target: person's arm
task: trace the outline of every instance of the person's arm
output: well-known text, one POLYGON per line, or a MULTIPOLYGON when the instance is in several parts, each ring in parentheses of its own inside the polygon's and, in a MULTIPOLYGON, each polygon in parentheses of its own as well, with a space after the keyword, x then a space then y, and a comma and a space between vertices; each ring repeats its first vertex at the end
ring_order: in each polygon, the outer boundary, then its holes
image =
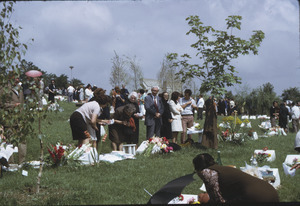
POLYGON ((192 104, 192 101, 189 101, 183 104, 181 104, 182 108, 184 109, 191 104, 192 104))
POLYGON ((192 106, 195 110, 196 109, 198 108, 196 104, 195 100, 192 100, 192 106))
POLYGON ((200 176, 204 183, 206 187, 206 189, 209 195, 211 203, 212 202, 216 202, 225 203, 225 201, 221 194, 218 179, 218 174, 216 171, 209 169, 205 169, 201 171, 201 176, 200 176))
POLYGON ((98 115, 96 114, 92 114, 91 123, 92 128, 98 131, 98 128, 96 124, 97 123, 97 119, 98 115))
POLYGON ((117 120, 115 118, 114 123, 117 124, 121 124, 127 126, 128 126, 128 121, 125 121, 117 120))
POLYGON ((151 114, 154 115, 156 114, 156 109, 153 103, 153 99, 152 101, 150 96, 146 96, 148 97, 145 97, 145 102, 144 106, 146 111, 151 114))
POLYGON ((295 169, 298 170, 296 169, 300 169, 300 163, 296 164, 289 170, 295 169))
POLYGON ((169 106, 170 110, 173 114, 178 115, 180 114, 180 111, 176 109, 176 105, 174 101, 170 101, 169 106))
POLYGON ((111 123, 111 120, 99 119, 97 119, 97 123, 101 125, 106 125, 111 123))

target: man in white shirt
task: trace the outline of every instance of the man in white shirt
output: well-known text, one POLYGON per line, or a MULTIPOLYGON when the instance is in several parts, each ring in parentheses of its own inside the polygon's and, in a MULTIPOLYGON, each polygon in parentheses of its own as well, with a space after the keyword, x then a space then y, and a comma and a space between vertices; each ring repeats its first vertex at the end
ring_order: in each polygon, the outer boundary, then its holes
MULTIPOLYGON (((182 106, 183 110, 181 113, 182 117, 182 125, 183 131, 181 135, 181 143, 185 143, 187 128, 189 128, 193 126, 194 120, 193 108, 196 109, 197 107, 195 100, 191 98, 192 92, 190 89, 186 89, 184 92, 184 97, 179 100, 180 105, 182 106)), ((188 137, 190 139, 192 138, 191 134, 189 134, 188 137)))
POLYGON ((68 89, 67 87, 68 98, 68 102, 72 102, 73 100, 73 94, 75 90, 75 89, 70 83, 68 89))
POLYGON ((201 114, 203 114, 204 104, 204 100, 202 95, 199 95, 199 99, 197 103, 197 109, 198 107, 197 112, 197 120, 201 119, 201 120, 203 119, 203 115, 201 114))
POLYGON ((293 129, 293 130, 296 134, 298 132, 299 128, 299 124, 300 110, 298 106, 294 104, 296 103, 294 102, 292 103, 291 114, 293 129))

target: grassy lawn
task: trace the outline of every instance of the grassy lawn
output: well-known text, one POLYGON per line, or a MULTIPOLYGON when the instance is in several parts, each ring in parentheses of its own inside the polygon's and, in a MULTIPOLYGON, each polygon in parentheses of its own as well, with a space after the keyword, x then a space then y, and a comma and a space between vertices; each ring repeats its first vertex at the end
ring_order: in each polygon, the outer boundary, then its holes
MULTIPOLYGON (((184 147, 179 151, 168 154, 155 154, 149 157, 138 155, 135 160, 127 160, 116 162, 112 164, 103 162, 94 166, 81 166, 76 168, 67 166, 55 168, 48 167, 44 167, 43 174, 41 181, 41 190, 39 194, 35 194, 34 191, 38 170, 31 168, 27 169, 29 173, 27 177, 21 175, 21 170, 14 172, 4 172, 3 176, 0 180, 0 205, 33 205, 49 204, 53 205, 64 204, 70 205, 91 204, 145 204, 149 201, 149 196, 144 190, 144 188, 153 194, 168 182, 176 178, 193 172, 193 168, 192 159, 199 153, 207 152, 216 158, 218 151, 210 149, 205 150, 192 147, 184 147)), ((260 149, 267 147, 276 151, 276 160, 266 164, 273 168, 278 168, 280 174, 281 186, 278 191, 281 202, 300 202, 300 191, 299 187, 300 177, 299 170, 294 177, 285 176, 282 166, 287 154, 298 154, 293 148, 295 135, 294 133, 290 133, 286 136, 276 136, 265 138, 260 138, 255 141, 248 140, 241 145, 237 145, 231 142, 219 142, 219 149, 221 153, 223 165, 235 165, 237 168, 245 166, 245 160, 248 164, 251 156, 255 149, 260 149)), ((47 120, 42 122, 42 130, 46 137, 44 140, 45 145, 49 143, 54 144, 58 141, 68 144, 77 142, 72 141, 71 131, 68 120, 72 112, 76 109, 75 105, 70 103, 60 102, 59 104, 64 108, 64 112, 50 113, 47 120)), ((35 139, 28 139, 28 150, 27 161, 39 159, 39 142, 37 138, 35 139)), ((201 179, 195 175, 196 180, 185 188, 183 193, 188 194, 199 194, 202 183, 201 179)), ((101 153, 110 153, 111 151, 109 138, 102 146, 101 153)), ((250 120, 254 129, 260 136, 263 132, 258 126, 260 120, 250 120)), ((145 129, 144 122, 140 121, 140 143, 145 139, 145 129)), ((193 134, 193 139, 197 142, 198 136, 193 134)))

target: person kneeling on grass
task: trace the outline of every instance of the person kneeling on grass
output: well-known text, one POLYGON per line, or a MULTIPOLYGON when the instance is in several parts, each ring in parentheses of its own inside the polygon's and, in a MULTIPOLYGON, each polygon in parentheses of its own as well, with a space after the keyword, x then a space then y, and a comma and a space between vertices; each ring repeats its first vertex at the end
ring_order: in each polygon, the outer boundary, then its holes
POLYGON ((197 174, 203 181, 206 187, 207 192, 204 196, 199 194, 199 201, 205 203, 205 202, 212 203, 227 203, 242 202, 246 203, 255 202, 279 202, 279 198, 277 192, 274 187, 267 182, 256 177, 250 175, 238 169, 232 167, 226 166, 221 166, 216 164, 212 156, 207 153, 203 153, 196 156, 193 160, 194 167, 197 174))
MULTIPOLYGON (((84 144, 91 142, 93 146, 96 146, 97 137, 96 136, 96 130, 98 130, 97 123, 97 117, 101 115, 101 110, 106 106, 110 99, 106 94, 105 96, 100 88, 94 91, 94 100, 89 102, 85 103, 72 114, 70 118, 70 124, 72 132, 73 140, 78 140, 78 146, 84 144)), ((108 124, 110 120, 107 120, 108 124)), ((101 120, 104 121, 106 120, 101 120)))
POLYGON ((136 127, 135 122, 132 116, 136 111, 135 105, 131 104, 126 104, 125 106, 121 106, 116 109, 113 117, 114 119, 114 124, 109 125, 109 139, 110 139, 112 143, 112 147, 113 151, 122 151, 123 149, 123 142, 125 142, 129 139, 135 135, 136 127))

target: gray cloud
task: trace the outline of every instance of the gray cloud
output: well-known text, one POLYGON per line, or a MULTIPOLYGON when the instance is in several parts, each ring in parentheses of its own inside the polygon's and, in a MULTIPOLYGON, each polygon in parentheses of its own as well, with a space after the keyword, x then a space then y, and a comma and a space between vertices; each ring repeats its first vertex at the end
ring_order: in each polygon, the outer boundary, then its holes
POLYGON ((196 0, 164 1, 76 1, 17 2, 12 20, 23 28, 20 34, 22 42, 26 43, 29 39, 34 38, 34 42, 30 45, 25 58, 49 73, 70 75, 69 65, 74 65, 73 77, 80 79, 86 84, 90 83, 106 89, 111 89, 109 81, 111 66, 111 59, 114 55, 114 49, 120 56, 125 55, 131 57, 135 55, 139 61, 144 74, 145 78, 156 78, 160 68, 164 55, 169 52, 186 53, 194 53, 190 46, 196 38, 185 35, 189 28, 185 18, 191 15, 198 15, 205 25, 210 25, 222 30, 226 29, 225 18, 230 15, 239 15, 243 17, 241 31, 233 31, 243 38, 249 38, 253 30, 262 30, 267 35, 260 48, 258 56, 250 55, 241 57, 233 62, 244 82, 248 84, 251 88, 255 88, 267 82, 272 82, 278 95, 282 90, 290 87, 299 86, 299 35, 298 9, 296 0, 283 1, 279 0, 217 0, 213 1, 205 0, 200 1, 196 0))

